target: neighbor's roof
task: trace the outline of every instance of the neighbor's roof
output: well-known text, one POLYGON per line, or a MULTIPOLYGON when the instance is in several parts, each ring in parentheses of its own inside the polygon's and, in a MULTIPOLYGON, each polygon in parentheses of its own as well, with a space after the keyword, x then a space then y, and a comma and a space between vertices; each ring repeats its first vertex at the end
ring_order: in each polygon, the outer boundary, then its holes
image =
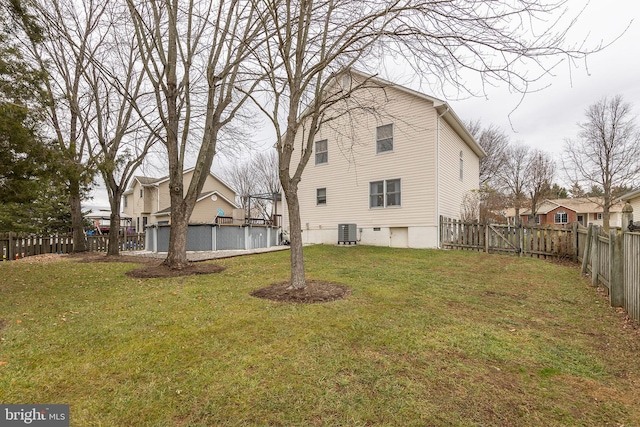
MULTIPOLYGON (((200 193, 195 203, 197 203, 205 199, 214 195, 221 198, 233 206, 236 210, 239 206, 234 202, 225 197, 224 195, 216 191, 210 191, 208 192, 200 193)), ((171 206, 151 214, 157 216, 164 216, 169 215, 171 211, 171 206)))
POLYGON ((623 195, 618 199, 616 200, 619 201, 627 201, 633 199, 637 197, 640 197, 640 188, 636 189, 623 195))
MULTIPOLYGON (((132 181, 129 189, 122 194, 124 195, 131 194, 135 181, 137 181, 143 186, 156 186, 164 182, 169 181, 169 175, 158 178, 149 177, 141 176, 135 176, 132 181)), ((237 194, 235 190, 221 178, 209 170, 209 174, 217 180, 223 185, 233 192, 237 194)), ((194 166, 183 171, 183 175, 192 172, 195 168, 194 166)))
MULTIPOLYGON (((537 214, 546 214, 555 209, 561 207, 571 210, 577 213, 603 213, 602 200, 598 198, 567 198, 565 199, 548 199, 543 201, 537 210, 537 214)), ((622 212, 623 203, 617 203, 610 207, 610 212, 622 212)), ((530 209, 526 209, 521 212, 521 215, 530 215, 530 209)))

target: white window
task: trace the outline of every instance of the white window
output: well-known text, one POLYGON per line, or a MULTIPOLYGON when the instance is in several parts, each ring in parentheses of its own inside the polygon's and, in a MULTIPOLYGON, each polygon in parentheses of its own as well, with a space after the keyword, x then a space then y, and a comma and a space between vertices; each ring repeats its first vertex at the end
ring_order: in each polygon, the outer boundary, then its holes
POLYGON ((328 163, 328 144, 326 138, 325 140, 317 141, 315 143, 315 165, 328 163))
POLYGON ((128 196, 124 196, 123 199, 123 204, 125 208, 128 207, 128 196))
POLYGON ((142 198, 143 196, 143 190, 144 189, 140 188, 139 193, 139 197, 142 198))
POLYGON ((376 152, 379 153, 393 151, 393 124, 386 124, 388 125, 378 126, 376 130, 376 152))
POLYGON ((464 171, 464 166, 463 153, 464 152, 460 151, 459 158, 459 177, 460 181, 463 181, 464 176, 463 169, 464 171))
POLYGON ((394 179, 392 180, 376 181, 370 183, 370 208, 381 208, 393 206, 401 206, 401 186, 400 179, 394 179))
POLYGON ((539 225, 540 223, 540 215, 536 215, 535 218, 535 223, 539 225))
POLYGON ((568 216, 566 212, 562 211, 557 211, 554 216, 554 222, 557 224, 564 224, 568 223, 568 216))
POLYGON ((602 220, 602 213, 597 213, 597 220, 602 220))
POLYGON ((326 205, 327 201, 326 194, 326 188, 318 188, 316 191, 316 201, 317 205, 326 205))

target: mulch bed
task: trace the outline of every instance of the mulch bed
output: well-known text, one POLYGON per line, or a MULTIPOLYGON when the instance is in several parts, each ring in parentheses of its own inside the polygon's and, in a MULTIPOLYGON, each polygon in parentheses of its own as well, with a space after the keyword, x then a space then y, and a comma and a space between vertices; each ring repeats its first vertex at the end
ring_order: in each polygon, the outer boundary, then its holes
POLYGON ((331 282, 319 281, 306 281, 306 288, 298 290, 289 288, 289 282, 276 283, 267 287, 256 290, 249 294, 255 297, 281 302, 298 303, 321 303, 344 299, 351 293, 350 289, 342 285, 336 284, 331 282))

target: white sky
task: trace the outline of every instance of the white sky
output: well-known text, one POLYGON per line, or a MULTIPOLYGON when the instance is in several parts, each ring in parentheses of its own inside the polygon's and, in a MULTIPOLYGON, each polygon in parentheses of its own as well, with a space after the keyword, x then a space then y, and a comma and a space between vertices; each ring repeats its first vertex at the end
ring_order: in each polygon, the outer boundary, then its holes
MULTIPOLYGON (((513 141, 521 141, 528 145, 553 153, 555 158, 559 159, 566 138, 576 138, 578 131, 577 123, 584 120, 584 113, 587 107, 605 96, 623 95, 625 101, 634 104, 634 114, 640 113, 640 0, 591 0, 583 15, 573 31, 575 35, 588 35, 588 45, 595 45, 602 41, 606 43, 613 40, 631 23, 629 29, 614 43, 602 51, 589 56, 586 63, 579 64, 580 68, 570 70, 566 63, 558 67, 556 75, 546 80, 551 86, 539 92, 527 94, 522 103, 518 106, 521 96, 517 94, 509 94, 505 88, 489 89, 488 99, 471 99, 449 102, 462 119, 481 119, 484 124, 492 123, 507 131, 513 141)), ((570 7, 583 5, 585 0, 570 0, 570 7)))
MULTIPOLYGON (((602 51, 589 56, 586 63, 579 63, 577 68, 568 66, 566 62, 557 67, 553 76, 549 76, 545 82, 550 86, 539 92, 527 94, 520 104, 522 95, 510 93, 506 87, 488 88, 484 91, 488 96, 461 100, 447 100, 462 120, 481 120, 484 125, 493 124, 503 129, 514 142, 519 142, 550 152, 557 161, 560 157, 566 138, 576 138, 578 131, 577 123, 584 120, 585 108, 605 96, 623 95, 625 101, 634 105, 634 114, 640 114, 640 0, 591 0, 572 31, 575 40, 580 41, 586 38, 588 47, 611 42, 629 26, 626 32, 610 46, 602 51)), ((94 199, 85 204, 92 209, 109 208, 105 189, 98 187, 93 193, 94 199)), ((268 148, 273 142, 272 132, 256 133, 255 140, 268 148)), ((587 4, 587 0, 569 0, 570 10, 575 13, 587 4)), ((214 172, 224 160, 219 155, 214 164, 214 172)), ((562 183, 562 173, 558 172, 557 182, 562 183)), ((429 94, 440 98, 440 94, 429 94)))

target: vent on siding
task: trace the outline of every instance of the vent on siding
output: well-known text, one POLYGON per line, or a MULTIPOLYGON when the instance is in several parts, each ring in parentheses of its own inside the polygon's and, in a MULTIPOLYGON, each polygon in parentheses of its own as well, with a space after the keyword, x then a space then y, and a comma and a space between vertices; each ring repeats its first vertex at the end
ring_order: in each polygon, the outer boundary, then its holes
POLYGON ((338 244, 357 244, 357 224, 338 224, 338 244))

